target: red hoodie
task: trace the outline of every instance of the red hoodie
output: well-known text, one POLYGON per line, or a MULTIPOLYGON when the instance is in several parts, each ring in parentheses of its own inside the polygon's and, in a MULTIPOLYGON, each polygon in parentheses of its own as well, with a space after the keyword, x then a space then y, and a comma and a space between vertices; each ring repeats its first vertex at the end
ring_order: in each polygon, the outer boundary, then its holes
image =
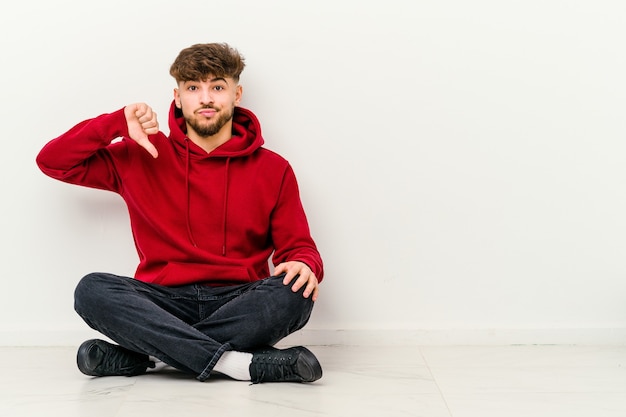
POLYGON ((160 154, 156 159, 129 137, 123 109, 82 122, 44 146, 37 157, 37 164, 46 175, 65 182, 116 192, 122 196, 128 207, 133 235, 140 261, 135 274, 136 280, 169 286, 197 283, 216 285, 230 285, 255 281, 269 276, 268 260, 271 255, 274 265, 287 261, 301 261, 308 265, 320 282, 323 277, 323 263, 310 233, 293 170, 284 158, 264 148, 259 121, 251 111, 240 107, 235 108, 232 138, 209 154, 186 137, 184 119, 172 102, 169 118, 170 138, 161 132, 149 137, 160 154))

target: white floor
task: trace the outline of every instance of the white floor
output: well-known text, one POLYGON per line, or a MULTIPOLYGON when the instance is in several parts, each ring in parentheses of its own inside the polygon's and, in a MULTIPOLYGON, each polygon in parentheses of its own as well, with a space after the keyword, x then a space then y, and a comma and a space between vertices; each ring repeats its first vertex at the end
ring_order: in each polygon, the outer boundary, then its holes
POLYGON ((87 417, 233 416, 242 417, 352 416, 507 417, 527 416, 532 417, 591 417, 626 416, 626 347, 603 346, 403 347, 316 347, 311 348, 324 367, 324 378, 312 384, 264 384, 254 385, 214 376, 204 384, 172 370, 131 378, 120 377, 92 378, 81 375, 75 365, 75 348, 0 348, 0 417, 42 416, 87 417))

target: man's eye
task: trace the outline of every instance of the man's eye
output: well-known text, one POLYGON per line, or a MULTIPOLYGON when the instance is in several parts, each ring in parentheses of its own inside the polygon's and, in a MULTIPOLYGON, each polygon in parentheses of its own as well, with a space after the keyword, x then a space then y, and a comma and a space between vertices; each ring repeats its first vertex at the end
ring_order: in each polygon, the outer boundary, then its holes
POLYGON ((213 88, 217 91, 221 91, 224 90, 224 87, 222 86, 216 86, 213 88))
POLYGON ((188 90, 193 91, 197 90, 197 87, 195 86, 190 86, 189 85, 188 90))

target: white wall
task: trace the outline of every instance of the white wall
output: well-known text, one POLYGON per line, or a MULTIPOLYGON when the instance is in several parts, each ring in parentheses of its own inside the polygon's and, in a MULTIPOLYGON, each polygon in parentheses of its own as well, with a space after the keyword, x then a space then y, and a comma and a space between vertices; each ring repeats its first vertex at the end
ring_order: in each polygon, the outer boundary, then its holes
POLYGON ((2 195, 1 236, 0 344, 75 344, 89 332, 72 309, 73 288, 81 276, 95 269, 131 275, 137 263, 124 206, 116 195, 62 184, 46 177, 34 166, 35 155, 46 142, 82 120, 140 100, 152 104, 165 122, 174 84, 167 70, 180 49, 199 42, 227 41, 246 56, 243 105, 259 114, 268 146, 288 158, 296 170, 314 234, 326 263, 326 279, 308 330, 292 337, 310 343, 626 343, 626 122, 626 55, 624 51, 626 5, 622 0, 428 1, 290 1, 129 1, 27 0, 0 5, 3 150, 0 154, 2 195))

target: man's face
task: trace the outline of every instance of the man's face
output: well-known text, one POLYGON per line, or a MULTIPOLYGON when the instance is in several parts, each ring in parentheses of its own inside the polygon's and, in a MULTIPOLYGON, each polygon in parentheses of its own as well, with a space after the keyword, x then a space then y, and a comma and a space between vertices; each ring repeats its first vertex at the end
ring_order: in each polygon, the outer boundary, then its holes
POLYGON ((225 127, 230 128, 235 106, 239 104, 242 93, 242 88, 235 80, 229 77, 224 78, 218 77, 210 77, 205 81, 188 81, 180 82, 178 88, 174 90, 174 94, 176 106, 181 109, 190 135, 189 129, 193 130, 200 137, 207 138, 215 135, 225 127))

